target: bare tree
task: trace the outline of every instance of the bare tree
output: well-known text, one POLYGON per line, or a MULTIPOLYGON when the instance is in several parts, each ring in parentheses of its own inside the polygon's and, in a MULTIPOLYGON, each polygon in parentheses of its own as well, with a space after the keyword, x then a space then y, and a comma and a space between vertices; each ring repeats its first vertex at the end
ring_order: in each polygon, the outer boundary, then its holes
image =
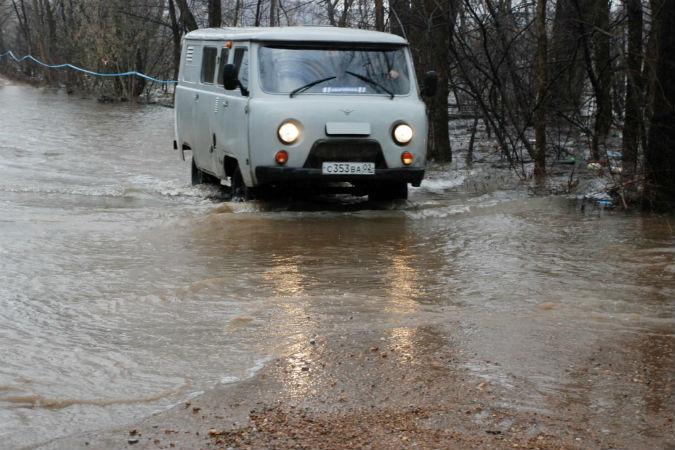
POLYGON ((537 41, 537 64, 536 68, 537 74, 537 103, 534 120, 535 120, 534 126, 536 145, 534 161, 535 161, 534 175, 539 179, 544 178, 546 171, 545 167, 546 159, 546 125, 547 117, 546 110, 548 91, 547 43, 546 20, 546 0, 538 0, 537 5, 536 29, 537 41))
POLYGON ((174 0, 168 0, 168 9, 172 36, 173 52, 173 79, 177 79, 180 62, 181 45, 182 29, 177 18, 174 0))
POLYGON ((564 120, 571 116, 576 116, 581 108, 582 98, 584 90, 584 69, 582 55, 582 43, 580 25, 581 19, 574 5, 574 0, 557 0, 555 4, 555 11, 552 29, 552 35, 550 43, 550 72, 553 77, 551 85, 550 100, 549 104, 552 112, 559 118, 564 120))
POLYGON ((375 0, 374 5, 375 3, 375 26, 376 30, 380 31, 384 31, 384 9, 383 0, 375 0))
POLYGON ((15 14, 15 16, 18 22, 19 29, 23 37, 24 43, 29 53, 32 53, 33 49, 33 42, 30 23, 30 18, 28 14, 26 5, 25 0, 16 0, 12 0, 12 4, 15 14))
POLYGON ((591 150, 593 159, 597 160, 601 158, 600 147, 604 145, 612 123, 612 104, 611 100, 612 70, 610 51, 609 6, 609 0, 596 0, 593 27, 593 70, 589 64, 589 71, 594 72, 592 75, 595 93, 596 109, 594 131, 591 150))
POLYGON ((405 0, 392 0, 389 5, 391 30, 409 40, 417 72, 418 79, 423 79, 425 71, 434 70, 438 76, 438 91, 434 97, 425 99, 429 115, 429 157, 441 161, 449 161, 453 158, 449 140, 448 115, 450 36, 455 26, 459 2, 455 0, 448 2, 438 2, 434 0, 416 0, 412 2, 405 0))
POLYGON ((641 100, 643 93, 642 85, 643 33, 642 5, 640 0, 625 0, 628 26, 628 44, 626 62, 626 81, 625 114, 623 130, 623 165, 624 173, 629 179, 635 174, 638 157, 639 139, 642 121, 642 109, 641 100))
POLYGON ((208 0, 208 27, 222 27, 222 9, 221 0, 208 0))
POLYGON ((536 71, 536 41, 535 18, 523 4, 518 8, 503 8, 489 0, 476 3, 472 0, 464 0, 462 5, 463 13, 460 22, 462 32, 454 34, 450 44, 451 61, 453 65, 453 87, 462 102, 469 101, 475 105, 486 125, 494 134, 502 154, 521 175, 526 176, 523 155, 524 150, 531 158, 536 159, 535 150, 531 142, 531 128, 538 105, 538 100, 535 77, 536 71))
POLYGON ((270 27, 278 26, 278 0, 270 0, 269 22, 270 27))
POLYGON ((653 11, 655 15, 654 23, 657 54, 654 70, 655 85, 651 105, 652 114, 647 145, 645 152, 645 171, 647 178, 645 201, 648 206, 656 209, 672 208, 675 204, 675 25, 675 3, 671 0, 656 0, 653 11))
POLYGON ((188 31, 192 31, 198 28, 197 22, 194 16, 187 3, 187 0, 175 0, 177 6, 180 12, 180 20, 188 31))

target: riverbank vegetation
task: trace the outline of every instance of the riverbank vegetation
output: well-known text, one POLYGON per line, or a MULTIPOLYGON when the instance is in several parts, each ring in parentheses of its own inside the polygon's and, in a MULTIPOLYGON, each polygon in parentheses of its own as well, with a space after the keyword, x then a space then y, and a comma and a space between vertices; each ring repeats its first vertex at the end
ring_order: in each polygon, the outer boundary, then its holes
MULTIPOLYGON (((191 0, 0 0, 0 49, 13 49, 16 54, 30 54, 48 63, 68 62, 100 72, 136 71, 167 79, 177 78, 181 37, 199 27, 242 26, 276 26, 314 24, 375 29, 403 35, 410 41, 419 74, 435 69, 441 81, 438 95, 426 101, 430 116, 430 157, 440 162, 453 159, 447 122, 459 119, 471 121, 466 133, 472 135, 465 157, 471 165, 475 132, 480 126, 495 143, 501 156, 520 177, 544 180, 552 161, 566 161, 602 172, 613 179, 612 192, 621 198, 621 204, 639 204, 658 209, 672 207, 675 197, 675 6, 673 0, 191 0)), ((0 61, 0 71, 10 76, 62 85, 71 91, 92 90, 111 98, 132 99, 160 87, 139 78, 95 78, 65 70, 46 71, 29 63, 13 65, 6 58, 0 61)))

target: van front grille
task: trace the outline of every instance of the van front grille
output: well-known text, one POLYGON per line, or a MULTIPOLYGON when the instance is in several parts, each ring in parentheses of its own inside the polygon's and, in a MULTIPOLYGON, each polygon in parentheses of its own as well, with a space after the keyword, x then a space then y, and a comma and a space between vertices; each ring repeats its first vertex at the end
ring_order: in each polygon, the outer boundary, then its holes
POLYGON ((304 168, 321 168, 323 162, 374 162, 377 169, 385 169, 387 166, 380 146, 378 142, 373 140, 363 139, 334 140, 322 140, 316 141, 312 148, 304 165, 304 168))

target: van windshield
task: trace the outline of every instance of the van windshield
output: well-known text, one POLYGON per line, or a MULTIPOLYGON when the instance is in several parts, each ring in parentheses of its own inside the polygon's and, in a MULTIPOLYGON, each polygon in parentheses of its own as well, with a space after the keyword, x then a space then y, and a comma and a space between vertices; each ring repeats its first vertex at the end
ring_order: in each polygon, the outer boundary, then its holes
POLYGON ((410 77, 403 47, 367 48, 360 49, 332 47, 328 48, 306 47, 292 47, 285 45, 267 45, 260 48, 258 53, 260 80, 263 91, 270 93, 283 93, 288 94, 312 83, 324 80, 300 91, 304 93, 336 95, 406 95, 410 90, 410 77))

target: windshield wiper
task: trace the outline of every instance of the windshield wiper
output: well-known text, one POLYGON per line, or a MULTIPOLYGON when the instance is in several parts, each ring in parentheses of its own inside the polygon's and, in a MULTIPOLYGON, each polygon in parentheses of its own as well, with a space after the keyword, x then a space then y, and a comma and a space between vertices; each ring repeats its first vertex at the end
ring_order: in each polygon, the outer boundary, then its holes
POLYGON ((314 86, 327 81, 337 78, 336 76, 332 76, 313 81, 307 84, 295 89, 296 90, 291 91, 289 96, 292 98, 295 94, 302 92, 314 86))
POLYGON ((379 88, 390 96, 391 99, 394 99, 395 96, 393 92, 388 89, 381 84, 374 80, 366 76, 355 73, 350 71, 346 71, 344 72, 374 86, 379 88))

